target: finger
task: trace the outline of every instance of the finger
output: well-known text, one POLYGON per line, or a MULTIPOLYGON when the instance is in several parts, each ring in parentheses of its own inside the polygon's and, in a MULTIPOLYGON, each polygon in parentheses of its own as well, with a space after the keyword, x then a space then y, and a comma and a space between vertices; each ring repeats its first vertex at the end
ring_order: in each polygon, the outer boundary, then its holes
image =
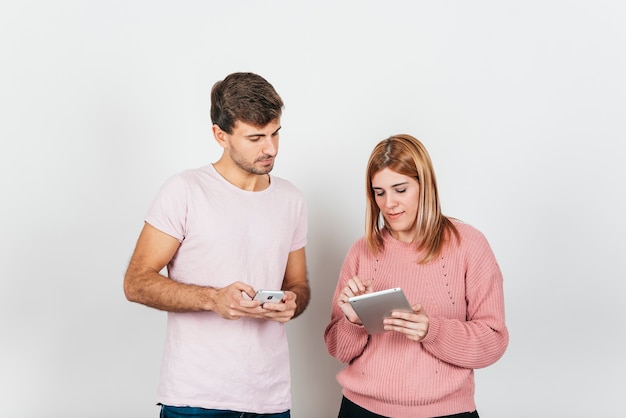
POLYGON ((266 302, 262 305, 262 309, 267 310, 265 311, 283 312, 288 310, 288 306, 286 303, 282 302, 266 302))
MULTIPOLYGON (((274 310, 266 309, 258 316, 264 319, 275 320, 281 322, 286 322, 292 318, 295 313, 295 309, 279 310, 274 310)), ((284 308, 284 303, 283 306, 284 308)))
POLYGON ((409 329, 415 329, 417 324, 414 322, 399 318, 398 319, 392 318, 387 318, 383 321, 385 325, 389 325, 400 328, 409 329))
POLYGON ((354 276, 353 278, 348 281, 348 283, 353 293, 358 294, 362 293, 366 291, 366 285, 358 276, 354 276))
POLYGON ((342 293, 345 297, 346 299, 355 295, 358 291, 355 284, 353 283, 348 282, 346 286, 343 288, 342 293))
POLYGON ((426 333, 422 328, 413 323, 407 322, 400 324, 397 322, 392 322, 394 323, 385 324, 385 330, 398 332, 403 334, 411 340, 416 341, 421 341, 425 337, 426 333))
POLYGON ((353 280, 355 279, 350 279, 346 284, 346 286, 344 290, 345 292, 348 296, 353 296, 357 291, 358 293, 359 289, 358 284, 353 280))
POLYGON ((232 286, 232 288, 239 290, 240 292, 244 292, 249 296, 253 298, 256 292, 254 288, 250 285, 249 284, 238 281, 237 281, 233 283, 228 287, 232 286))
POLYGON ((255 308, 261 305, 260 301, 250 300, 252 299, 247 299, 243 298, 239 303, 241 307, 246 308, 255 308))
POLYGON ((397 311, 392 311, 391 313, 391 317, 394 318, 398 318, 406 321, 413 322, 419 322, 419 320, 416 314, 416 313, 411 312, 397 311))
POLYGON ((295 301, 297 299, 297 295, 294 292, 290 291, 285 291, 284 294, 282 301, 283 302, 295 301))
POLYGON ((354 276, 353 280, 356 286, 356 291, 360 293, 365 291, 366 287, 362 280, 357 276, 354 276))
POLYGON ((413 311, 416 313, 421 313, 423 310, 423 306, 420 304, 416 304, 412 306, 413 311))

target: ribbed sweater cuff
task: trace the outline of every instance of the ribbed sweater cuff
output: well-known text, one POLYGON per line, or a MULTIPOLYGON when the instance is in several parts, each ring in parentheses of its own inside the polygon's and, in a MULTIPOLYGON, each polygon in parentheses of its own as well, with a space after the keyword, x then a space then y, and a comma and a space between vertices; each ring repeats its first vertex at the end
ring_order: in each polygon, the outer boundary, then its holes
POLYGON ((436 318, 431 318, 429 322, 429 327, 427 335, 426 335, 422 341, 422 343, 426 343, 427 344, 432 342, 435 341, 438 335, 440 330, 440 326, 441 322, 436 318))
POLYGON ((353 336, 358 337, 364 335, 362 334, 367 334, 367 330, 365 328, 362 324, 356 324, 350 321, 346 318, 344 316, 344 322, 343 326, 344 330, 348 336, 353 336))

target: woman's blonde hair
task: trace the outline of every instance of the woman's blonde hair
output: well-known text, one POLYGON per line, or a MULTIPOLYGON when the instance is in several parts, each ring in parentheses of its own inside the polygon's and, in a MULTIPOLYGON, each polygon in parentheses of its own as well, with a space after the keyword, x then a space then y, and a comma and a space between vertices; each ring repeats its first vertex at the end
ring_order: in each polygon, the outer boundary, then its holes
POLYGON ((374 175, 383 169, 388 168, 395 172, 416 179, 420 186, 419 191, 419 200, 416 221, 416 235, 415 240, 416 250, 425 250, 425 254, 419 263, 427 263, 439 254, 450 234, 459 239, 459 233, 449 218, 442 214, 438 194, 435 174, 429 154, 423 144, 418 140, 410 135, 400 134, 388 138, 378 143, 373 150, 368 161, 366 176, 366 192, 367 196, 366 217, 366 238, 368 246, 375 254, 382 251, 384 247, 382 228, 390 229, 380 212, 371 183, 374 175))

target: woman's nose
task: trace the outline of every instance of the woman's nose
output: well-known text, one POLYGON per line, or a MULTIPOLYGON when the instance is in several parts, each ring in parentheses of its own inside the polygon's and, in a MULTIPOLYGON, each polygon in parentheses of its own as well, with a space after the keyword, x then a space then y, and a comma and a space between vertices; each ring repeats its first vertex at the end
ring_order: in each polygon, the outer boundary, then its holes
POLYGON ((387 194, 385 202, 386 207, 391 208, 395 207, 397 205, 397 201, 393 197, 388 194, 387 194))

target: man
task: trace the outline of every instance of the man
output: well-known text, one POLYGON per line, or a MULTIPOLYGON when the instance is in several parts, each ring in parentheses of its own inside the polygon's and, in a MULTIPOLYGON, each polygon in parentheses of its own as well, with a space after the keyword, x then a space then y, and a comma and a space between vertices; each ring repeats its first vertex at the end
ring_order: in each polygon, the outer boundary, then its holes
POLYGON ((310 299, 305 250, 307 227, 307 214, 303 194, 286 180, 270 175, 277 154, 283 102, 270 83, 254 73, 234 73, 214 85, 211 92, 211 113, 213 136, 224 151, 219 160, 202 168, 185 171, 169 179, 158 193, 151 206, 124 279, 126 299, 168 312, 167 331, 158 395, 162 418, 177 417, 289 417, 291 405, 289 357, 285 323, 303 313, 310 299), (284 298, 274 303, 252 300, 258 289, 284 290, 284 298), (168 277, 159 273, 167 266, 168 277))

